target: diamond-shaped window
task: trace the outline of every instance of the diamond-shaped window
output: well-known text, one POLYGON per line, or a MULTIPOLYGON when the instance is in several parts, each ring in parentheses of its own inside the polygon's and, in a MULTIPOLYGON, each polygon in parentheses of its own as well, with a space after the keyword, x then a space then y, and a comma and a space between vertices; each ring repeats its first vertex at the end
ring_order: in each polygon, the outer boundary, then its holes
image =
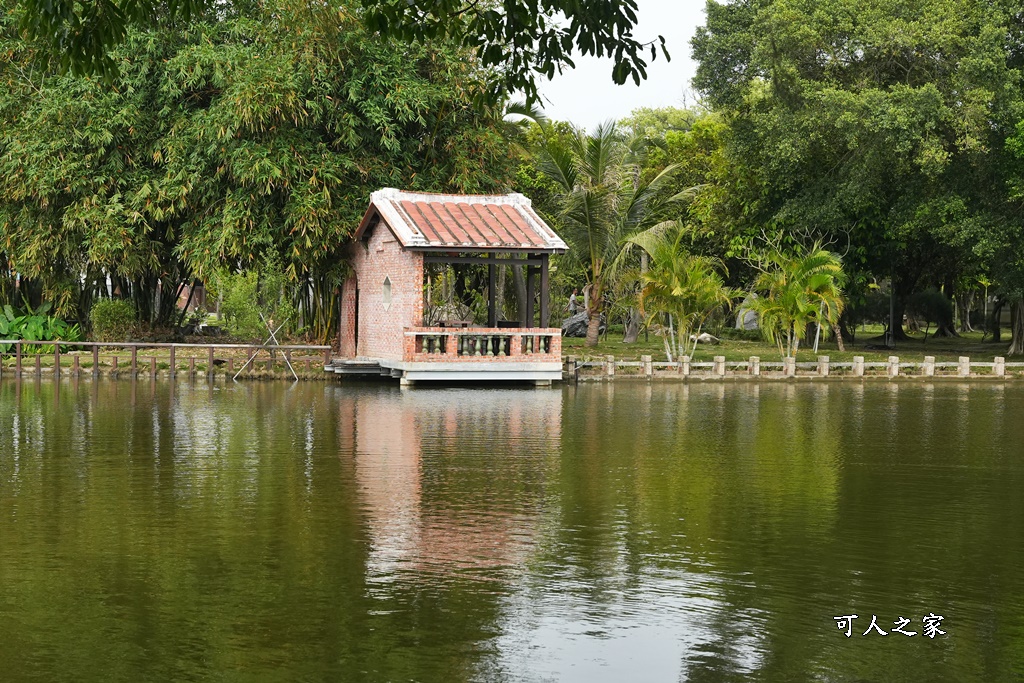
POLYGON ((386 276, 382 286, 382 299, 385 310, 388 310, 392 302, 392 284, 390 278, 386 276))

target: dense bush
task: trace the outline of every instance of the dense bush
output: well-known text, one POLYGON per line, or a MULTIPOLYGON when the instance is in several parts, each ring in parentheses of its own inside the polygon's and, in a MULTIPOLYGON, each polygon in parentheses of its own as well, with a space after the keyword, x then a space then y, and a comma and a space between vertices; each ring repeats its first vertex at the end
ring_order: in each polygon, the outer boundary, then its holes
POLYGON ((954 310, 952 301, 935 287, 927 290, 913 294, 908 298, 906 309, 908 314, 926 322, 929 327, 933 324, 941 328, 948 328, 953 326, 954 310))
POLYGON ((265 260, 261 269, 242 272, 221 272, 217 277, 212 289, 223 298, 220 310, 223 318, 223 326, 231 336, 252 341, 261 341, 270 336, 260 314, 275 328, 284 323, 277 335, 279 340, 293 332, 291 325, 295 317, 295 308, 288 296, 292 288, 278 262, 272 260, 265 260))
POLYGON ((90 312, 90 319, 92 327, 92 336, 95 341, 108 342, 118 342, 125 341, 135 332, 136 324, 136 311, 132 303, 126 300, 106 299, 101 299, 94 304, 90 312))

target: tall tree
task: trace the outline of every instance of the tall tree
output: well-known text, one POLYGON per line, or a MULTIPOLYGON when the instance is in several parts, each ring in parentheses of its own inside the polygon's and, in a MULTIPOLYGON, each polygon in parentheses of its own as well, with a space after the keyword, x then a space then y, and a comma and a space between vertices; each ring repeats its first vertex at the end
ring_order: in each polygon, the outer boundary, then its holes
POLYGON ((651 208, 659 190, 675 170, 670 166, 650 181, 640 178, 636 165, 624 161, 628 151, 613 122, 599 125, 592 135, 577 131, 574 135, 548 138, 540 151, 540 169, 559 186, 556 198, 559 222, 573 249, 572 254, 584 264, 588 281, 587 312, 589 317, 586 344, 592 347, 597 345, 605 297, 619 255, 627 245, 627 239, 636 232, 649 226, 651 208))
POLYGON ((1002 147, 1021 115, 1020 16, 1011 3, 976 0, 740 0, 708 3, 707 22, 694 39, 694 54, 700 62, 695 84, 728 119, 728 154, 749 178, 731 229, 751 243, 767 236, 770 241, 809 244, 820 238, 846 253, 848 267, 893 278, 897 297, 897 321, 907 295, 921 286, 951 284, 979 258, 969 237, 982 225, 1002 224, 1006 199, 1002 147))
MULTIPOLYGON (((508 188, 513 159, 500 109, 479 109, 474 98, 486 90, 486 73, 464 48, 444 42, 410 46, 377 39, 363 27, 356 4, 343 5, 334 28, 309 19, 307 7, 282 2, 259 7, 250 16, 226 16, 212 9, 179 30, 129 31, 125 44, 114 52, 119 75, 113 84, 33 70, 35 45, 19 38, 16 13, 1 20, 0 106, 0 247, 16 271, 44 283, 55 295, 111 275, 136 288, 148 283, 147 300, 162 279, 165 292, 194 277, 205 278, 222 266, 242 268, 259 263, 268 251, 277 256, 295 285, 314 288, 326 313, 333 316, 330 296, 341 277, 342 247, 361 216, 370 192, 385 185, 433 191, 492 192, 508 188)), ((70 295, 59 300, 66 310, 76 303, 70 295)), ((322 319, 319 332, 326 334, 334 325, 322 319)))

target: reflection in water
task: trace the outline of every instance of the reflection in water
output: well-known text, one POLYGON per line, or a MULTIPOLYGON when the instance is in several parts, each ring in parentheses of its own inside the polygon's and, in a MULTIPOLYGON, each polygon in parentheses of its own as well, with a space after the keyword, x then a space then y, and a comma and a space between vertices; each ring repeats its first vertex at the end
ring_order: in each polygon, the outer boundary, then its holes
POLYGON ((0 638, 3 681, 77 679, 106 681, 243 679, 256 680, 453 681, 1012 680, 1023 670, 1024 467, 1018 446, 1024 434, 1024 387, 999 383, 609 383, 548 390, 420 389, 404 392, 382 385, 66 381, 0 383, 0 638), (932 611, 946 616, 947 639, 846 638, 836 631, 834 615, 856 613, 883 623, 932 611))
POLYGON ((422 390, 346 397, 339 399, 340 422, 352 424, 356 478, 371 540, 367 569, 370 581, 393 581, 410 572, 438 573, 516 567, 524 561, 533 537, 540 502, 519 496, 504 502, 499 491, 469 493, 468 489, 484 484, 489 488, 508 475, 513 489, 524 479, 543 478, 543 472, 519 470, 544 464, 542 460, 519 465, 522 459, 557 452, 561 427, 562 394, 558 391, 516 391, 422 390), (445 480, 442 472, 453 464, 447 475, 460 479, 468 494, 455 503, 451 499, 435 500, 435 486, 445 480), (492 457, 501 457, 502 464, 493 463, 492 457))

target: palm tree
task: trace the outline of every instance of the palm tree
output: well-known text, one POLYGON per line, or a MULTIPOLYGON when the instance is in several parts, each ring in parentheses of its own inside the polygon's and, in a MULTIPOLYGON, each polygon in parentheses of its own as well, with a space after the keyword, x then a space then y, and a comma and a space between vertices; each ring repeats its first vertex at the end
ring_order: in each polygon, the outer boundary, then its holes
POLYGON ((757 278, 754 287, 759 296, 749 302, 749 307, 758 314, 760 327, 766 339, 776 344, 784 357, 795 355, 809 325, 817 322, 827 328, 836 328, 845 304, 841 288, 845 278, 840 257, 816 245, 802 254, 790 255, 775 251, 768 255, 767 264, 757 278))
POLYGON ((560 222, 564 235, 573 248, 570 254, 581 261, 588 278, 587 302, 588 324, 586 345, 592 347, 597 345, 605 294, 620 262, 619 256, 627 244, 627 239, 643 227, 650 214, 651 203, 677 166, 669 166, 650 181, 642 180, 634 164, 627 163, 628 150, 612 121, 602 124, 591 134, 580 132, 565 136, 548 136, 539 154, 541 171, 558 185, 559 193, 556 199, 560 207, 560 222))
MULTIPOLYGON (((669 315, 670 327, 677 330, 679 343, 677 347, 686 351, 692 336, 693 348, 688 355, 692 356, 696 349, 697 339, 709 318, 717 311, 730 307, 736 293, 725 285, 722 273, 726 270, 720 260, 710 257, 690 254, 682 248, 683 233, 678 222, 672 221, 660 224, 629 239, 630 243, 643 248, 650 256, 653 266, 642 275, 641 308, 648 315, 662 313, 669 315)), ((670 358, 668 339, 666 337, 666 350, 670 358)))

